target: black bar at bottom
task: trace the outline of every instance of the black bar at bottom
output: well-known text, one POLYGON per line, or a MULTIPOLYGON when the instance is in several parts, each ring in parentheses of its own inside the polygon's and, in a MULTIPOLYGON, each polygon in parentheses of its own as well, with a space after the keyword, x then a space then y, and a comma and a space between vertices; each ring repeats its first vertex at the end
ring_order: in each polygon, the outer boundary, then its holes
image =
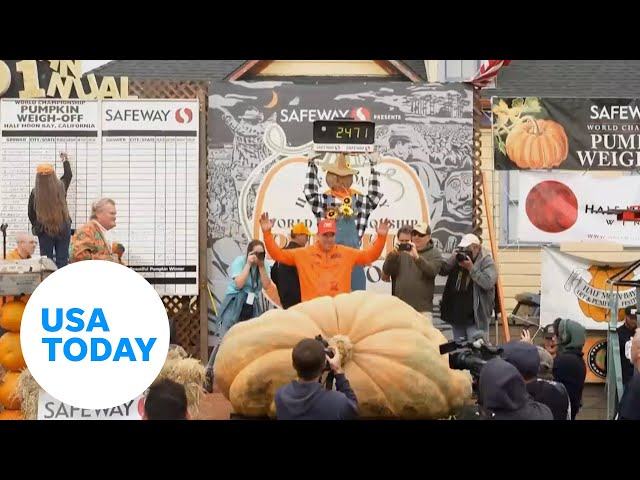
POLYGON ((197 284, 197 279, 195 278, 144 278, 151 284, 197 284))

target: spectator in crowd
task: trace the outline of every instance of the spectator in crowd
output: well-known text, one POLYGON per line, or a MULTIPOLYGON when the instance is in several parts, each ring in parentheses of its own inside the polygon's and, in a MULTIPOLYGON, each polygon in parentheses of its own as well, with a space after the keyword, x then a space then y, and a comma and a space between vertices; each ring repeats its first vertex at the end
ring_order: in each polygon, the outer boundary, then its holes
POLYGON ((501 358, 494 358, 485 364, 481 371, 479 381, 478 403, 484 411, 494 420, 553 420, 553 415, 549 407, 532 399, 528 393, 524 379, 515 366, 501 358))
POLYGON ((556 356, 557 350, 557 345, 553 329, 553 324, 549 324, 542 329, 543 335, 543 339, 544 343, 543 347, 552 357, 552 358, 556 356))
POLYGON ((640 420, 640 335, 640 331, 636 330, 632 342, 630 350, 630 359, 634 366, 634 371, 632 377, 625 388, 622 397, 618 406, 618 420, 640 420))
MULTIPOLYGON (((282 307, 284 310, 301 302, 301 298, 300 287, 298 273, 295 267, 277 262, 271 267, 271 279, 277 288, 282 307)), ((290 240, 284 250, 306 247, 312 232, 302 223, 298 223, 291 228, 290 240)))
POLYGON ((291 353, 293 366, 297 373, 298 379, 280 388, 275 394, 276 416, 278 420, 347 420, 354 419, 358 413, 358 407, 357 398, 341 368, 341 358, 338 350, 334 350, 333 359, 328 356, 324 346, 321 342, 312 338, 300 340, 291 353), (334 374, 336 390, 325 390, 320 380, 327 364, 334 374))
POLYGON ((553 415, 553 420, 570 420, 570 405, 568 393, 562 384, 539 378, 541 371, 545 372, 551 357, 544 349, 537 347, 525 340, 514 340, 502 345, 503 351, 502 358, 516 367, 523 378, 528 394, 536 401, 549 407, 553 415), (544 356, 544 362, 540 359, 544 356))
POLYGON ((149 387, 144 404, 144 411, 143 420, 186 420, 190 419, 186 391, 184 385, 166 378, 155 382, 149 387))
POLYGON ((625 308, 625 317, 624 322, 617 330, 619 343, 621 367, 623 386, 626 386, 633 376, 634 368, 633 364, 630 359, 630 355, 632 340, 637 328, 637 306, 630 306, 625 308))
POLYGON ((392 284, 392 294, 411 306, 416 310, 432 320, 435 279, 441 268, 443 261, 441 251, 436 248, 431 240, 431 230, 429 224, 421 223, 413 226, 405 225, 398 230, 396 247, 387 256, 382 268, 384 281, 390 279, 392 284))
POLYGON ((115 202, 109 198, 104 198, 99 200, 92 205, 92 210, 90 221, 77 229, 71 240, 71 249, 70 247, 71 262, 75 262, 87 260, 104 260, 122 263, 121 255, 124 251, 124 247, 120 244, 112 242, 109 235, 109 231, 116 227, 116 209, 115 202))
POLYGON ((28 205, 28 215, 32 228, 33 234, 38 236, 41 256, 45 256, 54 261, 57 267, 61 268, 69 263, 69 246, 71 234, 71 217, 69 213, 66 197, 72 177, 72 170, 66 153, 62 152, 60 156, 64 172, 62 177, 58 179, 53 164, 42 164, 37 166, 36 173, 35 185, 30 194, 28 205))
POLYGON ((269 288, 271 283, 270 274, 270 266, 265 261, 265 247, 262 241, 253 239, 248 245, 246 255, 241 255, 235 258, 230 267, 230 275, 231 279, 227 287, 226 293, 218 312, 221 329, 219 333, 221 339, 231 327, 237 323, 258 317, 263 313, 262 304, 259 300, 263 291, 269 288))
POLYGON ((441 318, 452 326, 453 334, 456 339, 465 338, 470 340, 481 337, 489 344, 488 332, 490 321, 495 305, 497 272, 494 261, 488 252, 483 249, 479 238, 473 234, 467 234, 461 240, 456 250, 447 261, 443 263, 441 274, 448 277, 444 289, 441 306, 441 318))
POLYGON ((555 340, 557 344, 557 354, 554 359, 553 370, 554 380, 563 384, 569 394, 571 405, 571 412, 572 420, 575 420, 581 406, 582 395, 586 376, 586 367, 583 357, 583 350, 586 339, 586 329, 580 324, 572 320, 557 318, 553 324, 555 340))
POLYGON ((373 245, 364 251, 336 244, 335 238, 336 230, 336 221, 327 219, 319 221, 317 240, 313 245, 301 248, 286 250, 281 249, 276 243, 271 232, 272 223, 267 213, 263 213, 260 220, 268 253, 276 261, 286 265, 296 266, 299 276, 302 302, 324 296, 335 296, 341 293, 351 293, 351 272, 355 265, 367 265, 379 258, 385 245, 390 223, 387 219, 379 222, 376 239, 373 245))
POLYGON ((7 254, 6 258, 9 260, 13 260, 28 259, 32 257, 35 251, 35 248, 37 244, 36 238, 32 235, 28 233, 21 232, 16 235, 16 248, 7 254))

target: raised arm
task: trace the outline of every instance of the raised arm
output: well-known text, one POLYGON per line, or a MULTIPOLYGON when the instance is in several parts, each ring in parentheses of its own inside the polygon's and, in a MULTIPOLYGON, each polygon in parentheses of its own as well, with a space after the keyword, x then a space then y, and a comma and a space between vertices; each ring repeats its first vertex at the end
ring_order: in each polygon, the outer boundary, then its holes
POLYGON ((305 197, 314 215, 318 220, 322 219, 323 214, 327 207, 326 196, 320 192, 321 186, 317 166, 312 158, 309 160, 305 185, 304 192, 305 197))
POLYGON ((72 171, 68 157, 66 153, 62 152, 60 156, 63 161, 63 175, 60 179, 65 187, 65 191, 68 191, 73 175, 72 171))
POLYGON ((380 184, 379 175, 374 166, 376 160, 369 158, 371 168, 369 177, 367 195, 355 195, 355 204, 354 206, 360 218, 357 225, 359 237, 362 238, 365 232, 370 214, 377 208, 383 196, 383 195, 380 191, 380 184))
POLYGON ((296 266, 296 252, 303 249, 292 249, 284 250, 279 247, 275 241, 271 231, 272 225, 267 212, 266 212, 261 215, 260 222, 263 233, 265 246, 268 253, 276 262, 291 266, 296 266))
POLYGON ((355 263, 357 265, 367 265, 379 258, 384 249, 390 224, 389 220, 386 219, 381 221, 378 227, 376 240, 372 246, 365 250, 356 250, 355 263))

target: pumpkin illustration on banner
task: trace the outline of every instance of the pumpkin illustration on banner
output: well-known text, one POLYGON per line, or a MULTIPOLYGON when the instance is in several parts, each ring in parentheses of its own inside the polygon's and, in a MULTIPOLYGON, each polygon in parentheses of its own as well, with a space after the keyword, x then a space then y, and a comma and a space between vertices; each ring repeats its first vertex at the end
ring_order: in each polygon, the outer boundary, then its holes
POLYGON ((358 290, 349 294, 319 298, 299 304, 286 310, 271 310, 250 322, 241 322, 232 327, 224 338, 214 364, 214 377, 221 392, 231 403, 235 413, 252 417, 275 416, 274 394, 280 387, 296 379, 296 373, 292 365, 292 350, 300 340, 320 335, 334 348, 340 352, 341 366, 357 397, 360 417, 371 418, 432 419, 446 418, 459 410, 472 395, 470 372, 450 369, 448 355, 440 355, 439 346, 447 340, 427 319, 397 297, 358 290))
POLYGON ((568 156, 568 139, 563 126, 553 120, 538 120, 531 116, 525 116, 509 133, 506 140, 506 152, 508 157, 522 169, 548 169, 559 166, 568 156))
MULTIPOLYGON (((594 288, 604 292, 608 292, 608 287, 607 280, 622 271, 625 267, 615 267, 591 265, 587 271, 591 274, 591 279, 588 284, 594 288)), ((608 322, 610 319, 610 308, 602 307, 591 304, 578 298, 579 305, 584 315, 592 319, 597 322, 608 322)), ((613 290, 621 293, 635 287, 628 287, 620 286, 613 290)), ((618 310, 618 321, 624 321, 624 308, 618 310)), ((633 274, 632 272, 619 280, 633 280, 633 274)))

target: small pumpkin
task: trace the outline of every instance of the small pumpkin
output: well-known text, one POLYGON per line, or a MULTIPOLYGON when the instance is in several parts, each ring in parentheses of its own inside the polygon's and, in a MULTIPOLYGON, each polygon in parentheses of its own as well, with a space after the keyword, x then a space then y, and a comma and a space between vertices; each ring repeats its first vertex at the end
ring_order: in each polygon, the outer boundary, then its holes
POLYGON ((0 421, 3 420, 24 420, 24 416, 21 410, 12 410, 6 409, 0 412, 0 421))
MULTIPOLYGON (((625 267, 615 267, 591 265, 587 271, 591 274, 591 279, 588 284, 596 289, 608 292, 608 287, 607 280, 622 271, 625 267)), ((597 322, 608 322, 610 318, 610 308, 600 307, 586 302, 578 298, 579 305, 584 315, 592 319, 597 322)), ((625 317, 624 308, 618 309, 618 320, 623 321, 625 317)), ((616 287, 619 293, 631 289, 635 287, 622 286, 616 287)), ((633 280, 633 273, 630 273, 621 280, 633 280)))
POLYGON ((11 332, 19 332, 23 314, 26 305, 23 301, 15 301, 8 302, 2 306, 2 314, 0 318, 0 327, 11 332))
POLYGON ((12 332, 8 332, 0 337, 0 364, 6 369, 12 371, 20 371, 26 367, 25 359, 22 352, 20 338, 20 333, 12 332))
POLYGON ((218 388, 230 402, 236 413, 248 416, 275 416, 274 395, 277 389, 296 378, 291 357, 293 347, 302 339, 322 335, 332 346, 340 351, 343 370, 358 398, 360 417, 379 418, 433 419, 447 417, 461 408, 471 395, 471 377, 469 372, 453 370, 449 367, 448 356, 439 354, 439 346, 447 340, 424 316, 396 297, 371 292, 359 291, 334 297, 324 297, 301 303, 286 310, 270 310, 256 319, 236 324, 226 334, 219 349, 214 366, 214 374, 218 388))
POLYGON ((5 409, 14 410, 20 409, 21 403, 17 394, 18 392, 18 381, 21 374, 17 372, 6 372, 0 380, 0 404, 4 406, 5 409))
POLYGON ((552 120, 538 120, 531 116, 525 116, 509 133, 505 143, 507 156, 519 167, 523 169, 548 169, 559 166, 568 156, 568 138, 563 126, 552 120))

